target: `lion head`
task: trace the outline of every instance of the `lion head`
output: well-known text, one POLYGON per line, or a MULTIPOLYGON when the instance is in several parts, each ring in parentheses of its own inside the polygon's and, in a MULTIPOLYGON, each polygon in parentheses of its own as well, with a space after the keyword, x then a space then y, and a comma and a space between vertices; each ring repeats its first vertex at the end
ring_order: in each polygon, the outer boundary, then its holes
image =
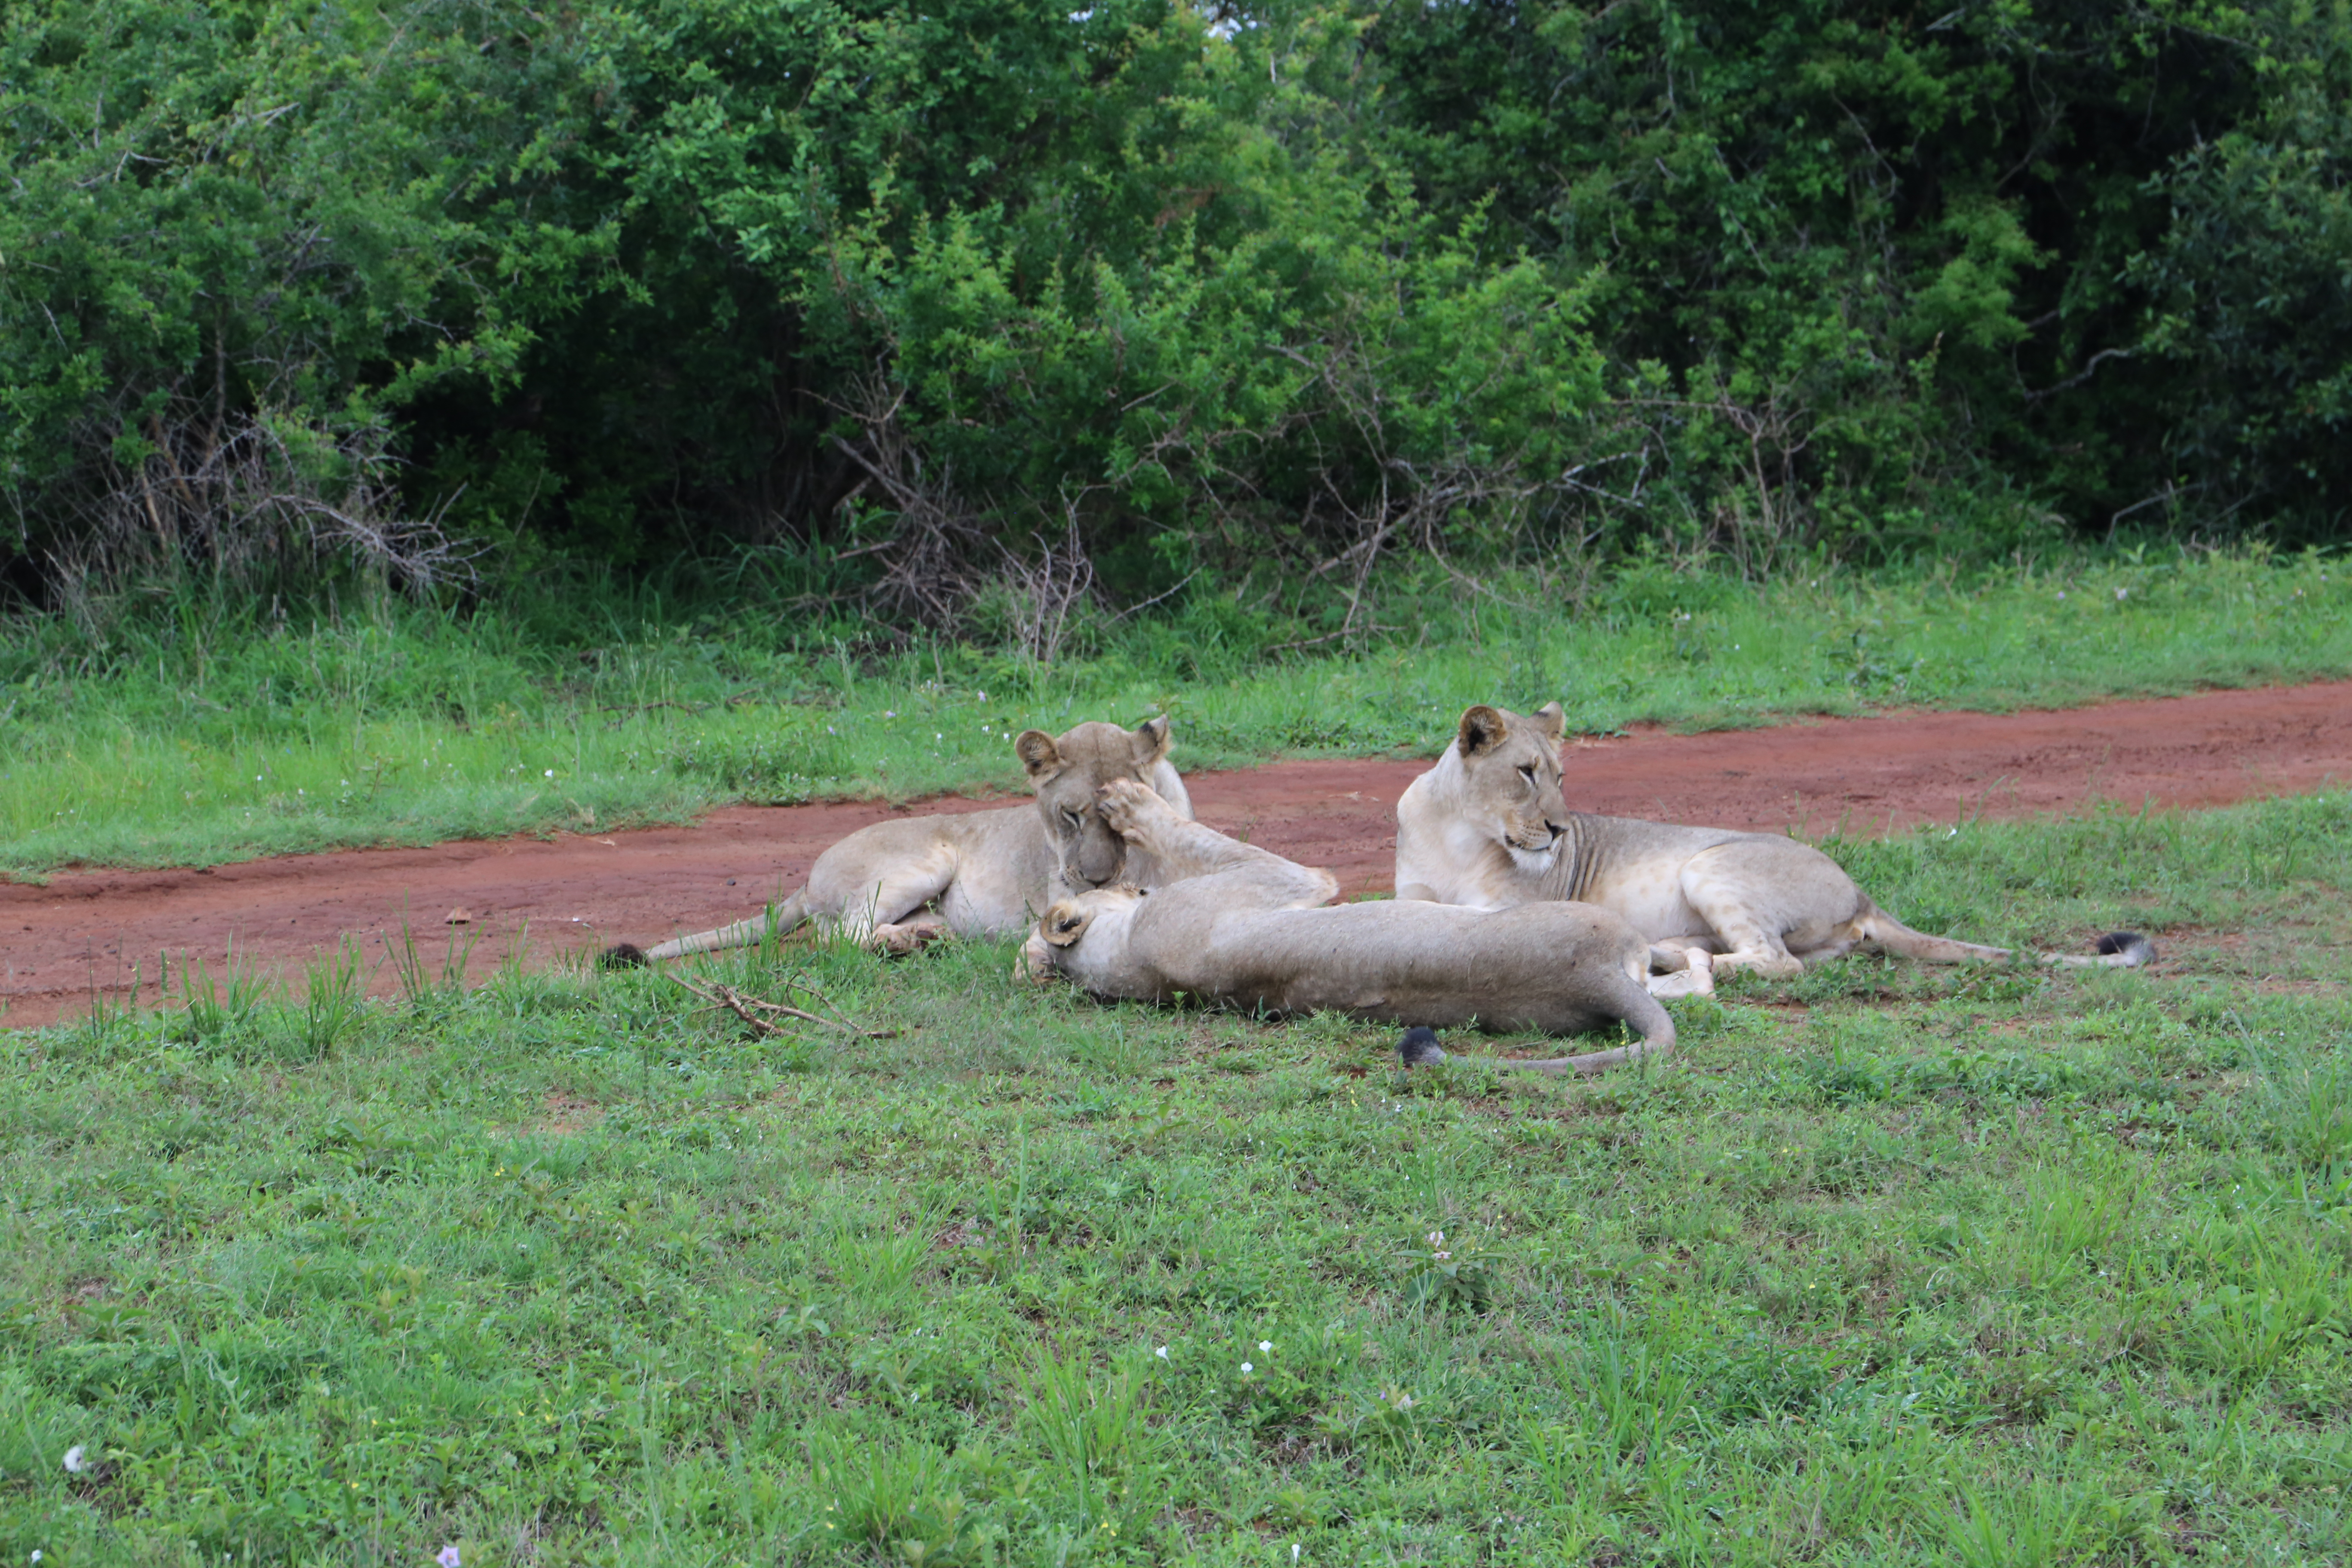
POLYGON ((1038 810, 1055 849, 1061 879, 1073 889, 1098 888, 1116 879, 1125 861, 1125 841, 1104 821, 1097 804, 1102 785, 1124 778, 1150 788, 1154 772, 1166 757, 1171 744, 1170 720, 1159 716, 1130 731, 1108 722, 1083 722, 1057 737, 1032 729, 1016 737, 1015 749, 1036 792, 1038 810))
POLYGON ((1076 955, 1073 950, 1102 917, 1129 915, 1146 894, 1129 887, 1104 887, 1055 900, 1033 929, 1015 962, 1015 977, 1043 984, 1055 978, 1076 955))
POLYGON ((1526 717, 1481 703, 1465 710, 1451 751, 1458 760, 1461 781, 1460 802, 1464 816, 1516 855, 1539 856, 1550 851, 1569 818, 1562 792, 1559 746, 1564 729, 1564 712, 1556 701, 1526 717))

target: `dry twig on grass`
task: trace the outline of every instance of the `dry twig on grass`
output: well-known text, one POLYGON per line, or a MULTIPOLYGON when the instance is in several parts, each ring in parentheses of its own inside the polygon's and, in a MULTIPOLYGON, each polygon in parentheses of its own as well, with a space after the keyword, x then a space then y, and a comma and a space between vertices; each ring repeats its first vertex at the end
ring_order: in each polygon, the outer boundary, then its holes
POLYGON ((787 1031, 773 1020, 781 1016, 841 1030, 854 1037, 873 1039, 897 1038, 899 1030, 870 1030, 836 1019, 780 1003, 745 995, 731 987, 714 982, 709 990, 671 971, 668 977, 715 1007, 727 1009, 762 1034, 779 1037, 787 1031))

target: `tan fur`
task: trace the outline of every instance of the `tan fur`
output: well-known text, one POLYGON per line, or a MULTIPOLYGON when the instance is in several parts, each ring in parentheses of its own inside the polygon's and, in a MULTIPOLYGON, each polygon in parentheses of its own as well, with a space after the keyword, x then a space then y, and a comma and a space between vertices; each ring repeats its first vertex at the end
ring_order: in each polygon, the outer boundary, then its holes
MULTIPOLYGON (((1910 929, 1874 904, 1828 855, 1786 837, 1587 815, 1567 809, 1559 754, 1564 715, 1556 702, 1527 717, 1481 704, 1464 712, 1454 740, 1432 770, 1414 781, 1397 803, 1396 897, 1496 911, 1553 899, 1580 900, 1612 910, 1648 939, 1657 969, 1692 973, 1739 967, 1784 977, 1864 945, 1928 962, 2002 961, 2013 955, 2007 950, 1927 935, 1910 929)), ((2145 962, 2154 949, 2128 933, 2111 939, 2121 950, 2103 957, 2045 954, 2042 961, 2073 966, 2126 966, 2145 962)))
POLYGON ((1112 783, 1103 789, 1101 814, 1165 879, 1148 891, 1124 886, 1087 891, 1054 903, 1024 946, 1017 973, 1040 981, 1061 973, 1098 995, 1165 1001, 1182 994, 1277 1013, 1330 1009, 1383 1022, 1572 1033, 1623 1019, 1644 1037, 1641 1045, 1571 1058, 1497 1064, 1585 1073, 1672 1048, 1673 1022, 1644 988, 1647 946, 1625 922, 1590 906, 1545 902, 1497 914, 1389 900, 1319 908, 1337 891, 1336 879, 1188 821, 1130 783, 1112 783))
POLYGON ((1100 819, 1095 797, 1101 785, 1129 779, 1188 820, 1192 809, 1181 779, 1169 762, 1170 721, 1159 717, 1131 731, 1111 723, 1084 722, 1056 737, 1031 729, 1013 742, 1037 797, 1033 806, 906 818, 877 823, 845 837, 819 857, 804 887, 766 914, 660 944, 643 953, 650 961, 749 944, 809 921, 888 952, 908 952, 941 934, 1003 936, 1021 931, 1055 898, 1115 880, 1126 870, 1125 842, 1100 819))

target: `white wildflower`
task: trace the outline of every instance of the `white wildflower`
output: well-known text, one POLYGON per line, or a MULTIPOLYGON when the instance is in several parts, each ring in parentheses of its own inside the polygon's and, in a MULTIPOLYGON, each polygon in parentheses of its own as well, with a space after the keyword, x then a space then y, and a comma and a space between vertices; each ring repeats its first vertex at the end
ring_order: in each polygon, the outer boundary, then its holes
POLYGON ((68 1472, 77 1474, 82 1473, 89 1468, 86 1457, 84 1446, 77 1445, 68 1448, 63 1460, 64 1468, 68 1472))
POLYGON ((1244 1375, 1252 1373, 1255 1369, 1252 1363, 1244 1361, 1241 1365, 1240 1370, 1244 1375))

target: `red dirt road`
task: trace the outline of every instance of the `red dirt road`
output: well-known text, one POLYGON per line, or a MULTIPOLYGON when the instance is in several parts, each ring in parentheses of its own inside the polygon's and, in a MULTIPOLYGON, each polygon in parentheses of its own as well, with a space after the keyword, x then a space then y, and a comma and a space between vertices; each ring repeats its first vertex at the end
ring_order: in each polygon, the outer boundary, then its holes
MULTIPOLYGON (((219 975, 232 937, 239 959, 299 980, 303 962, 352 932, 373 967, 407 911, 426 963, 437 970, 453 908, 472 913, 470 975, 488 974, 526 924, 535 957, 627 939, 644 943, 739 918, 800 883, 818 853, 851 830, 894 814, 879 804, 721 809, 694 826, 281 858, 194 871, 62 872, 45 887, 0 884, 0 1024, 28 1026, 86 1012, 94 990, 125 997, 136 964, 151 1005, 159 952, 193 953, 219 975)), ((1573 742, 1565 756, 1568 800, 1575 809, 1769 830, 1884 832, 1978 815, 1998 818, 2072 813, 2098 799, 2189 810, 2352 782, 2352 681, 2016 714, 1917 713, 1687 736, 1657 731, 1573 742)), ((1334 868, 1349 893, 1387 889, 1392 872, 1393 801, 1427 762, 1308 761, 1188 778, 1202 819, 1303 862, 1334 868)), ((1003 799, 919 802, 917 812, 956 812, 1016 803, 1003 799)), ((394 987, 387 963, 373 981, 379 994, 394 987)))

